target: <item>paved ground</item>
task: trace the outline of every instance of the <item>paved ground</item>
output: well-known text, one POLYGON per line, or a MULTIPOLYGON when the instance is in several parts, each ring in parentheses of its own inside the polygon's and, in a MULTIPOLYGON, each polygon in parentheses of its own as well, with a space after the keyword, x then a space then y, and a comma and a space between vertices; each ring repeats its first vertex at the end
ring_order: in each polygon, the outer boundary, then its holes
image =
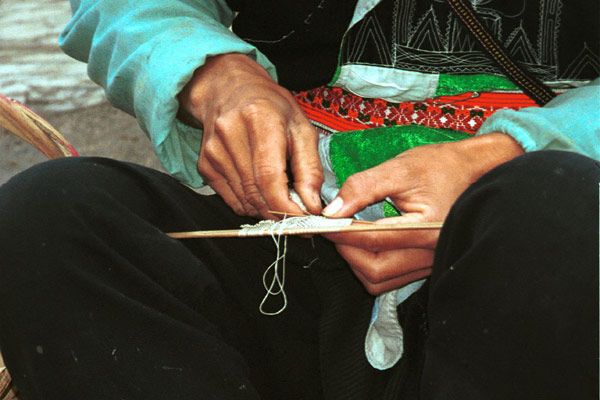
MULTIPOLYGON (((151 149, 150 142, 138 126, 136 120, 130 116, 106 104, 102 105, 44 116, 50 123, 70 141, 81 155, 98 156, 104 156, 133 162, 157 168, 161 168, 151 149)), ((4 130, 0 129, 0 185, 15 174, 37 163, 44 161, 45 157, 35 149, 20 139, 4 130)))
MULTIPOLYGON (((85 64, 71 59, 58 48, 58 35, 70 18, 71 14, 68 0, 21 0, 17 1, 0 1, 0 93, 21 101, 48 121, 72 143, 81 155, 91 155, 106 156, 160 168, 146 137, 132 117, 109 106, 104 99, 102 90, 87 78, 85 64)), ((0 184, 5 182, 16 173, 45 160, 44 156, 24 142, 0 128, 0 184)))
POLYGON ((0 92, 6 96, 19 100, 35 110, 43 113, 70 110, 76 108, 99 104, 104 101, 102 90, 87 78, 86 65, 65 55, 58 47, 59 34, 71 18, 69 0, 20 0, 18 1, 0 1, 0 92))

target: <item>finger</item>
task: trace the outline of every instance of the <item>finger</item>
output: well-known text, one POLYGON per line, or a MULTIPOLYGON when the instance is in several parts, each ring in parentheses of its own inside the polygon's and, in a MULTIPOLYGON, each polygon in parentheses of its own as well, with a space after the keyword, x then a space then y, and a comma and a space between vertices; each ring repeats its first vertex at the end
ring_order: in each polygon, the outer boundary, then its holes
POLYGON ((375 167, 351 175, 343 184, 335 199, 323 210, 323 215, 330 217, 345 217, 353 215, 367 206, 376 202, 380 201, 397 192, 401 192, 403 183, 397 176, 395 165, 397 159, 391 159, 375 167), (392 175, 395 179, 391 179, 392 175))
POLYGON ((253 159, 251 152, 248 136, 253 134, 251 124, 247 124, 243 118, 228 115, 216 119, 214 126, 215 132, 218 139, 214 145, 216 151, 222 151, 228 154, 228 158, 222 157, 219 166, 225 172, 224 175, 232 182, 240 182, 243 194, 240 199, 243 205, 247 203, 266 219, 268 216, 268 207, 255 181, 253 159), (229 161, 227 164, 223 163, 223 159, 229 161), (217 148, 222 145, 222 150, 217 148))
POLYGON ((370 282, 375 284, 384 282, 397 277, 405 275, 414 271, 429 267, 433 264, 434 251, 427 249, 408 249, 394 250, 379 252, 373 252, 352 246, 342 245, 335 245, 338 251, 354 270, 358 271, 370 282))
POLYGON ((202 147, 198 164, 198 171, 213 188, 238 215, 250 215, 255 216, 258 214, 254 206, 247 201, 241 182, 241 178, 236 170, 229 154, 219 140, 214 138, 205 140, 202 147), (234 202, 233 197, 236 198, 234 202))
POLYGON ((338 245, 336 247, 338 251, 346 260, 356 275, 370 293, 378 292, 379 293, 403 286, 415 280, 420 279, 430 274, 434 256, 434 252, 430 250, 418 249, 413 249, 395 250, 383 252, 371 252, 350 246, 338 245))
POLYGON ((249 214, 246 208, 241 204, 229 185, 223 178, 219 180, 207 180, 206 182, 225 202, 237 215, 245 216, 249 214))
MULTIPOLYGON (((436 245, 440 229, 424 229, 368 231, 360 232, 334 233, 323 235, 329 240, 335 243, 348 245, 376 252, 396 249, 415 248, 434 249, 436 245)), ((374 224, 381 225, 399 225, 419 222, 423 222, 419 216, 415 217, 411 214, 407 214, 400 217, 385 218, 374 222, 374 224)))
POLYGON ((297 122, 292 124, 290 136, 290 147, 291 167, 294 179, 294 187, 297 192, 310 213, 318 216, 322 210, 320 194, 321 188, 324 181, 322 166, 318 151, 318 134, 314 128, 304 116, 300 115, 297 122))
POLYGON ((252 131, 249 135, 249 142, 251 150, 253 180, 265 204, 264 215, 269 215, 268 210, 295 213, 303 213, 302 209, 289 198, 288 179, 286 172, 287 144, 286 121, 278 114, 272 114, 270 117, 258 120, 247 121, 247 128, 252 131))
POLYGON ((380 283, 375 284, 370 282, 355 272, 356 276, 361 282, 369 294, 376 296, 389 291, 400 288, 416 281, 429 277, 432 272, 432 268, 424 268, 390 280, 380 283))
POLYGON ((250 204, 244 200, 243 190, 239 182, 233 182, 229 181, 215 170, 209 165, 205 165, 202 170, 205 172, 202 175, 207 183, 228 205, 237 215, 247 215, 255 217, 259 215, 256 209, 250 204))

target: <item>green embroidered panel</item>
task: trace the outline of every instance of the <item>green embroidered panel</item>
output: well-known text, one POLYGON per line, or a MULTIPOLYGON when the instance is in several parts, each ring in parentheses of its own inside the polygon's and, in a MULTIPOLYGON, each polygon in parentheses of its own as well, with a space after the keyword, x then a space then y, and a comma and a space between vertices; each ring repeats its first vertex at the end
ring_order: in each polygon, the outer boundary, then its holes
POLYGON ((475 91, 479 92, 499 90, 520 90, 515 84, 506 77, 485 74, 465 75, 460 75, 440 74, 435 96, 445 96, 456 95, 462 93, 475 91))

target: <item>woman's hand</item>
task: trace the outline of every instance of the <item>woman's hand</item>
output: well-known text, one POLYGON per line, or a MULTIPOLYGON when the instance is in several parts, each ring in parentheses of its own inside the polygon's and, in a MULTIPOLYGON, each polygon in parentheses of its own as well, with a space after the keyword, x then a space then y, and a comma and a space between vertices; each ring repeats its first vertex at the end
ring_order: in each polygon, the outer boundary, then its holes
MULTIPOLYGON (((381 224, 394 224, 444 221, 452 205, 468 186, 489 170, 523 153, 522 147, 509 136, 502 134, 487 134, 456 142, 421 146, 409 150, 373 168, 350 176, 342 186, 336 198, 323 211, 324 215, 332 217, 349 217, 368 205, 389 197, 404 212, 402 216, 375 221, 381 224)), ((370 293, 379 294, 400 287, 429 275, 440 230, 409 230, 350 233, 338 233, 325 236, 335 243, 338 250, 370 293)))
POLYGON ((318 134, 309 122, 290 93, 276 83, 260 65, 247 56, 239 54, 227 54, 209 58, 204 66, 197 70, 192 79, 179 95, 185 122, 204 127, 204 135, 197 169, 207 182, 237 214, 274 219, 268 210, 302 213, 301 209, 289 199, 286 166, 288 159, 294 179, 294 187, 311 213, 317 214, 321 213, 320 189, 324 180, 318 150, 318 134))

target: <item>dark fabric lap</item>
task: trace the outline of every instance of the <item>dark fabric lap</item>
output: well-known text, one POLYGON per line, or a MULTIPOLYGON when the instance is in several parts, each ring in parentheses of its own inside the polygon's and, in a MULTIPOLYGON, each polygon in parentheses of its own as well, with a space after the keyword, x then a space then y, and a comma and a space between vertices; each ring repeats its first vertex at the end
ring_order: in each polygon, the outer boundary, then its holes
MULTIPOLYGON (((378 371, 369 366, 364 354, 364 340, 373 302, 330 243, 317 235, 312 239, 289 237, 286 267, 287 309, 277 316, 264 316, 257 309, 265 293, 261 277, 276 255, 272 238, 173 240, 163 232, 233 228, 256 221, 234 215, 217 196, 201 196, 160 172, 98 157, 51 161, 24 172, 0 189, 0 345, 6 362, 25 398, 100 399, 204 398, 341 399, 454 398, 459 392, 462 398, 531 398, 547 387, 559 394, 557 373, 562 375, 570 394, 597 390, 597 364, 597 332, 589 327, 598 319, 597 291, 597 242, 598 166, 594 161, 568 153, 544 152, 523 156, 485 175, 458 200, 442 230, 431 282, 397 308, 405 335, 405 355, 391 370, 378 371), (561 349, 548 359, 552 345, 561 349), (565 340, 575 334, 579 340, 565 340)), ((279 298, 266 306, 277 310, 279 298)))

